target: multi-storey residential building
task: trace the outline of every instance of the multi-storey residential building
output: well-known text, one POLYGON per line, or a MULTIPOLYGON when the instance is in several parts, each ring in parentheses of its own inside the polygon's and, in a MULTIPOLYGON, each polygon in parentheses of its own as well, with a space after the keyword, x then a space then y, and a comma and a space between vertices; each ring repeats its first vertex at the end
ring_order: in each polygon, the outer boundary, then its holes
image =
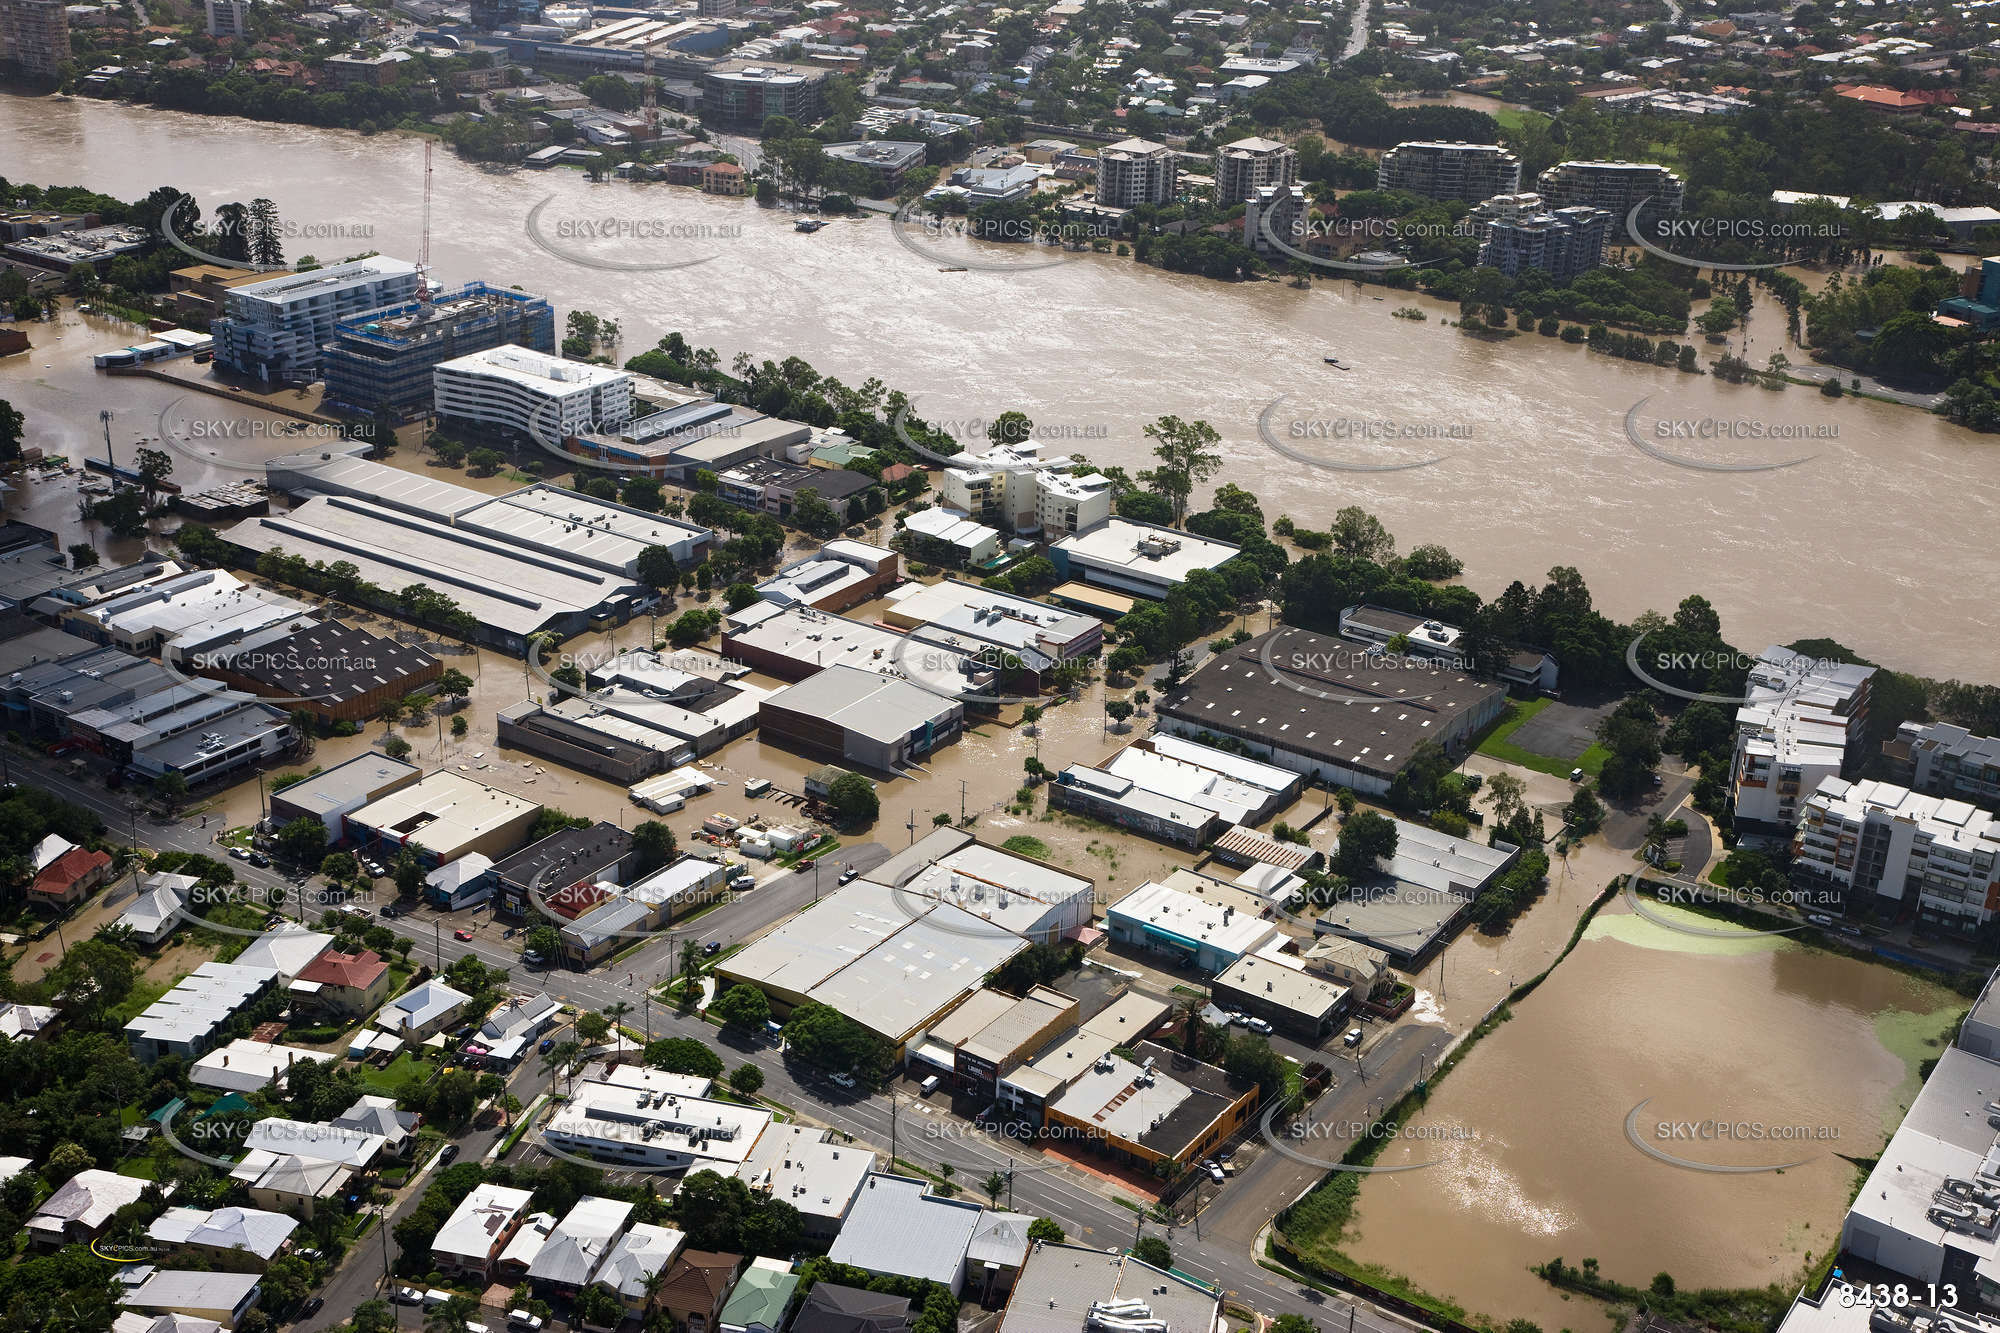
POLYGON ((261 379, 306 382, 320 375, 322 345, 332 340, 337 325, 360 314, 410 302, 419 296, 423 280, 414 264, 384 256, 377 256, 230 288, 224 295, 225 317, 212 324, 216 365, 261 379))
POLYGON ((1475 202, 1494 196, 1520 192, 1520 157, 1501 145, 1458 142, 1409 141, 1398 144, 1383 155, 1378 168, 1378 189, 1406 191, 1435 198, 1475 202))
POLYGON ((68 11, 64 0, 0 0, 0 58, 12 60, 27 74, 41 78, 57 78, 62 64, 71 58, 68 11))
POLYGON ((1621 221, 1641 202, 1650 200, 1649 214, 1676 215, 1683 211, 1684 187, 1681 178, 1666 167, 1649 163, 1571 160, 1544 169, 1537 179, 1538 189, 1552 209, 1582 206, 1608 210, 1621 221))
POLYGON ((1903 722, 1894 737, 1882 746, 1898 780, 1917 791, 1954 798, 1993 808, 2000 808, 2000 737, 1978 737, 1963 727, 1941 722, 1923 723, 1903 722))
POLYGON ((1170 203, 1177 197, 1178 161, 1168 146, 1134 137, 1104 146, 1098 154, 1097 203, 1114 207, 1129 208, 1145 204, 1162 205, 1170 203))
POLYGON ((632 377, 624 371, 572 361, 524 347, 504 345, 442 362, 433 369, 436 413, 513 430, 553 442, 592 430, 617 430, 631 420, 632 377))
POLYGON ((703 116, 706 121, 740 125, 760 125, 769 115, 784 115, 803 124, 816 123, 823 116, 824 92, 828 71, 807 66, 725 59, 702 74, 703 116))
POLYGON ((1082 459, 1071 455, 1042 456, 1040 444, 1032 440, 995 446, 981 454, 961 453, 961 465, 944 469, 938 484, 939 504, 962 512, 976 522, 1021 532, 1043 529, 1052 539, 1095 526, 1110 516, 1112 497, 1109 479, 1088 470, 1082 459))
POLYGON ((1097 526, 1111 516, 1114 499, 1114 490, 1110 479, 1096 472, 1078 473, 1065 470, 1036 473, 1036 517, 1046 540, 1056 540, 1097 526))
POLYGON ((1967 803, 1919 793, 1891 783, 1826 778, 1806 801, 1792 845, 1794 885, 1806 891, 1836 891, 1844 896, 1848 910, 1876 911, 1900 920, 1914 915, 1920 925, 1968 936, 2000 911, 2000 819, 1967 803))
POLYGON ((1789 840, 1804 802, 1827 777, 1840 777, 1856 756, 1864 729, 1874 668, 1832 663, 1775 646, 1765 649, 1749 673, 1744 702, 1738 709, 1731 781, 1735 826, 1739 834, 1789 840))
POLYGON ((1299 234, 1299 223, 1306 216, 1307 202, 1304 187, 1296 184, 1274 184, 1259 186, 1246 202, 1243 221, 1244 241, 1256 254, 1268 257, 1282 256, 1286 253, 1281 247, 1303 248, 1303 239, 1299 234))
POLYGON ((1217 150, 1215 162, 1216 201, 1223 206, 1250 199, 1264 186, 1288 186, 1297 181, 1298 160, 1296 151, 1284 143, 1260 137, 1249 137, 1226 145, 1217 150))
POLYGON ((220 38, 224 37, 245 38, 249 37, 249 24, 250 0, 206 0, 206 21, 208 36, 220 38))
POLYGON ((325 402, 363 411, 387 410, 391 415, 427 409, 433 397, 433 368, 445 361, 508 344, 543 353, 556 352, 553 310, 545 298, 475 283, 432 299, 372 312, 340 323, 322 355, 326 385, 325 402))
MULTIPOLYGON (((1614 220, 1613 214, 1597 208, 1580 206, 1495 218, 1487 223, 1478 261, 1481 266, 1493 267, 1511 277, 1529 269, 1539 269, 1563 283, 1602 264, 1605 240, 1614 220)), ((1530 195, 1507 198, 1534 198, 1530 195)))

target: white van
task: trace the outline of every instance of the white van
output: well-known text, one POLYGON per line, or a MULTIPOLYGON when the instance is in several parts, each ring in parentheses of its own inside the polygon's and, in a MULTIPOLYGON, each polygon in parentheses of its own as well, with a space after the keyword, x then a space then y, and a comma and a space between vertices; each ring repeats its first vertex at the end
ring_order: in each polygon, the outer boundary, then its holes
POLYGON ((937 1090, 941 1083, 941 1079, 939 1075, 934 1074, 925 1078, 920 1086, 920 1095, 928 1096, 937 1090))
POLYGON ((507 1326, 511 1333, 537 1333, 543 1326, 543 1319, 524 1309, 515 1309, 506 1313, 507 1326))
POLYGON ((438 1289, 429 1289, 423 1293, 422 1304, 426 1310, 433 1309, 443 1304, 451 1298, 452 1293, 438 1289))

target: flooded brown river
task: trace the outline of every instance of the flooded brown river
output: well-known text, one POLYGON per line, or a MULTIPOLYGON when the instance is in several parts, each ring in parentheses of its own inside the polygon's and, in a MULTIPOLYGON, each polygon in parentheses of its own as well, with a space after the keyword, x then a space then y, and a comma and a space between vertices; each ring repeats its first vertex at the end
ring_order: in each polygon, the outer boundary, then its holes
MULTIPOLYGON (((431 250, 438 279, 516 284, 621 322, 627 356, 672 329, 723 355, 798 356, 851 384, 873 377, 910 393, 930 421, 982 421, 1015 408, 1099 461, 1137 468, 1148 461, 1141 425, 1167 413, 1206 419, 1223 435, 1226 479, 1258 493, 1268 513, 1322 528, 1341 504, 1360 504, 1382 516, 1404 545, 1441 541, 1466 561, 1466 580, 1485 594, 1563 563, 1579 567, 1606 612, 1623 619, 1701 591, 1740 645, 1826 633, 1892 665, 1942 676, 1991 677, 1990 591, 2000 580, 2000 550, 1988 540, 2000 503, 2000 445, 1906 407, 1737 385, 1623 362, 1534 336, 1485 343, 1442 326, 1455 309, 1327 280, 1304 292, 1279 283, 1227 284, 1147 270, 1115 257, 1079 257, 1030 271, 942 270, 1029 257, 1017 249, 918 237, 879 217, 798 235, 789 215, 675 186, 592 183, 576 172, 482 169, 442 152, 436 156, 431 250), (1812 460, 1780 471, 1713 473, 1665 464, 1632 446, 1624 423, 1633 416, 1642 437, 1705 461, 1812 460), (1293 455, 1378 466, 1446 455, 1435 467, 1376 473, 1310 467, 1262 442, 1257 421, 1269 408, 1269 429, 1293 455), (636 272, 604 266, 635 260, 687 266, 636 272), (1810 440, 1754 438, 1777 427, 1803 429, 1810 440), (1425 305, 1428 321, 1395 318, 1398 305, 1425 305), (526 219, 544 201, 533 240, 526 219)), ((286 252, 332 258, 370 248, 414 256, 421 221, 422 149, 414 140, 158 112, 96 101, 0 98, 0 174, 13 180, 80 184, 130 198, 167 183, 193 192, 210 217, 221 203, 267 195, 297 232, 286 252)), ((1774 351, 1804 363, 1771 303, 1761 302, 1744 351, 1759 366, 1774 351)))

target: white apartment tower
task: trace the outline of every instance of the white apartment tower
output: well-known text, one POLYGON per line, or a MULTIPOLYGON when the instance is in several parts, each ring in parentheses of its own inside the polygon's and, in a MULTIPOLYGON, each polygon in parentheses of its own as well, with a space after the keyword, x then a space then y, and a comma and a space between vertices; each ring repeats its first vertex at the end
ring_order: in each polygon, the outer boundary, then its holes
POLYGON ((520 432, 553 443, 585 432, 620 430, 632 416, 632 376, 609 367, 574 362, 514 344, 485 350, 438 364, 432 374, 437 414, 520 432))
POLYGON ((1874 908, 1897 918, 1913 910, 1921 926, 1969 936, 2000 910, 2000 818, 1961 801, 1917 793, 1888 782, 1826 778, 1806 801, 1792 846, 1794 885, 1806 891, 1831 890, 1843 895, 1849 909, 1874 908))
POLYGON ((265 380, 307 382, 319 376, 321 347, 332 340, 336 324, 363 313, 413 301, 423 282, 415 265, 402 260, 378 256, 299 273, 289 273, 230 289, 225 296, 225 316, 211 324, 217 365, 265 380))
POLYGON ((1097 203, 1114 207, 1129 208, 1147 204, 1162 205, 1173 202, 1177 196, 1179 162, 1167 146, 1134 137, 1105 146, 1098 153, 1097 203))
POLYGON ((1224 146, 1217 151, 1214 170, 1217 203, 1224 207, 1251 199, 1262 188, 1268 186, 1289 186, 1297 181, 1298 159, 1296 151, 1284 143, 1260 137, 1249 137, 1224 146))
POLYGON ((1828 777, 1838 778, 1856 756, 1865 726, 1873 668, 1831 663, 1775 646, 1765 649, 1749 673, 1745 702, 1738 707, 1731 784, 1735 826, 1739 834, 1789 840, 1804 803, 1828 777))

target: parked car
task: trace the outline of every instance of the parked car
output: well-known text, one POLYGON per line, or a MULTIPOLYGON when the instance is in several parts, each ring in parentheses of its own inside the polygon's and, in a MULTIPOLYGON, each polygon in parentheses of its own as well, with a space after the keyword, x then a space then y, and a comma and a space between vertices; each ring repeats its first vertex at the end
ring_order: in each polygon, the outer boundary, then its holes
POLYGON ((1267 1021, 1257 1017, 1245 1017, 1244 1026, 1254 1033, 1261 1035, 1270 1035, 1273 1031, 1272 1025, 1267 1021))
POLYGON ((405 1305, 418 1305, 424 1302, 424 1292, 409 1286, 399 1286, 394 1289, 391 1299, 394 1303, 405 1305))
POLYGON ((1343 1039, 1344 1045, 1350 1048, 1358 1047, 1363 1038, 1363 1030, 1359 1027, 1354 1027, 1347 1032, 1343 1039))
POLYGON ((454 931, 454 939, 461 941, 471 941, 474 937, 473 933, 469 930, 464 928, 460 928, 454 931))
POLYGON ((233 846, 228 849, 228 855, 232 858, 242 860, 248 860, 248 854, 243 848, 233 846))
POLYGON ((804 858, 795 863, 795 869, 799 871, 809 871, 814 869, 816 865, 816 858, 804 858))
POLYGON ((538 1053, 543 1054, 547 1054, 552 1050, 554 1043, 553 1038, 545 1038, 538 1044, 538 1053))
POLYGON ((834 1084, 845 1089, 853 1089, 856 1085, 855 1079, 850 1075, 844 1072, 835 1072, 830 1077, 834 1084))
POLYGON ((431 1309, 443 1304, 451 1298, 451 1293, 440 1289, 433 1288, 425 1291, 422 1296, 422 1303, 426 1309, 431 1309))
POLYGON ((756 887, 755 878, 748 874, 738 874, 731 877, 729 887, 736 892, 748 891, 756 887))
POLYGON ((460 1147, 456 1142, 447 1142, 438 1154, 437 1163, 440 1167, 450 1164, 459 1155, 460 1147))
POLYGON ((1576 767, 1571 770, 1569 780, 1573 783, 1580 783, 1585 778, 1585 770, 1580 767, 1576 767))
POLYGON ((860 872, 854 869, 850 868, 843 871, 838 878, 838 884, 845 885, 857 878, 860 872))
POLYGON ((713 956, 717 954, 721 951, 722 947, 721 943, 717 941, 709 941, 703 947, 703 952, 704 956, 713 956))
POLYGON ((1201 1168, 1208 1174, 1213 1181, 1219 1184, 1226 1180, 1226 1176, 1221 1166, 1213 1160, 1205 1160, 1200 1163, 1201 1168))
POLYGON ((1240 1011, 1234 1010, 1225 1010, 1225 1014, 1228 1024, 1240 1026, 1247 1024, 1248 1016, 1240 1011))
POLYGON ((1831 927, 1835 925, 1834 919, 1826 914, 1818 913, 1810 913, 1805 917, 1808 923, 1818 927, 1831 927))
POLYGON ((522 961, 524 965, 532 968, 541 966, 545 962, 543 955, 536 951, 530 950, 522 952, 522 961))
POLYGON ((322 1297, 315 1295, 308 1298, 300 1307, 297 1318, 301 1320, 308 1318, 318 1313, 324 1306, 324 1301, 322 1297))
POLYGON ((251 865, 262 868, 268 868, 271 864, 270 859, 261 852, 253 850, 249 852, 247 858, 251 865))
POLYGON ((522 1309, 517 1309, 507 1312, 507 1326, 511 1333, 535 1333, 543 1327, 543 1320, 529 1311, 522 1309))
POLYGON ((941 1079, 939 1075, 934 1074, 925 1078, 920 1085, 920 1095, 927 1097, 938 1089, 941 1084, 941 1079))

